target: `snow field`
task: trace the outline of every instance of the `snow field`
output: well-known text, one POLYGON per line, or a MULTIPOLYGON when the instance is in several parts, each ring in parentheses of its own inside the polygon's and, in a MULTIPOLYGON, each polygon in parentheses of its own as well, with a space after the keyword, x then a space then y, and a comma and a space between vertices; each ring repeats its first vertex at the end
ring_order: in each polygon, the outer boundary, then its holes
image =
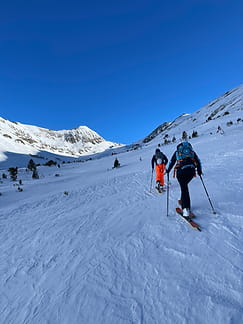
MULTIPOLYGON (((157 144, 153 143, 142 149, 117 155, 122 167, 112 170, 114 156, 82 163, 64 165, 60 169, 40 167, 41 180, 34 180, 22 170, 24 192, 17 192, 7 178, 1 185, 0 242, 1 251, 0 272, 0 323, 47 323, 54 324, 75 323, 108 324, 139 323, 143 324, 178 323, 242 323, 243 316, 242 270, 243 266, 242 247, 242 184, 243 180, 242 165, 243 154, 240 128, 226 137, 220 136, 199 137, 191 142, 203 163, 204 181, 217 214, 213 215, 199 177, 192 180, 190 187, 192 206, 203 232, 194 231, 174 212, 180 192, 177 180, 170 175, 169 217, 166 216, 166 193, 158 194, 153 189, 150 193, 151 169, 150 161, 157 144), (54 177, 55 173, 60 173, 60 177, 54 177)), ((175 145, 161 147, 169 159, 172 155, 175 145)))

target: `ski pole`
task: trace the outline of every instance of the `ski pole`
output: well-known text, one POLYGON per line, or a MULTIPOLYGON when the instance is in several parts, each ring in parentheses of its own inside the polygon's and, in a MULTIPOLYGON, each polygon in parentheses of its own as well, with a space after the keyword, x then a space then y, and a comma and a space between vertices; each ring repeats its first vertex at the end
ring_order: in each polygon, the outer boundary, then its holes
POLYGON ((200 177, 202 184, 205 190, 207 196, 210 204, 212 208, 213 212, 213 214, 216 214, 216 211, 215 211, 210 198, 206 188, 203 180, 201 175, 198 177, 200 177))
POLYGON ((169 210, 169 173, 167 173, 167 216, 168 218, 169 210))
POLYGON ((150 192, 152 192, 152 187, 153 173, 154 169, 152 168, 151 180, 150 187, 150 192))

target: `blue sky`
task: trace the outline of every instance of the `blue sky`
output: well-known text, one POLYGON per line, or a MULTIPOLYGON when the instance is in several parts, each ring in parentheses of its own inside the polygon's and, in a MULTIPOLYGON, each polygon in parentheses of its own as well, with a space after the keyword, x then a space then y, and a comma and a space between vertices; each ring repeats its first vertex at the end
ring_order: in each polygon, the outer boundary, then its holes
POLYGON ((154 0, 140 1, 126 0, 120 1, 110 0, 94 1, 54 0, 18 1, 1 1, 0 10, 0 116, 11 120, 57 130, 74 128, 84 124, 96 131, 107 140, 123 143, 130 143, 144 137, 165 121, 171 121, 184 112, 193 112, 216 97, 242 83, 243 67, 243 1, 213 0, 198 0, 170 1, 154 0))

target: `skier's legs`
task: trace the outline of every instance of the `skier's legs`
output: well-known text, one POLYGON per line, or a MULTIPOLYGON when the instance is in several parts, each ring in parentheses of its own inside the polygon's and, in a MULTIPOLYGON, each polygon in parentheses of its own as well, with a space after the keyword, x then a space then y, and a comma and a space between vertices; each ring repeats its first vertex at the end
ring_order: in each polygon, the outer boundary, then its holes
POLYGON ((186 208, 190 209, 191 207, 190 197, 189 192, 188 185, 194 176, 195 172, 195 169, 193 168, 187 167, 189 168, 179 169, 177 171, 177 178, 180 185, 181 191, 181 199, 182 209, 186 208))
POLYGON ((165 165, 163 164, 159 164, 161 165, 156 165, 156 184, 159 180, 159 182, 161 186, 164 186, 164 173, 165 165))

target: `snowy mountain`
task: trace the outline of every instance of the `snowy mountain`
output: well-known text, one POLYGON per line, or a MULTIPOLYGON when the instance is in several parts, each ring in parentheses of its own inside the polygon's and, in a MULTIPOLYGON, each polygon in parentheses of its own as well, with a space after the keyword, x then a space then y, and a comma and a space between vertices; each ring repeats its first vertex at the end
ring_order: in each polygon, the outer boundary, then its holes
POLYGON ((77 128, 69 130, 64 130, 56 131, 29 125, 25 125, 18 122, 12 122, 2 118, 0 118, 0 152, 12 152, 24 154, 35 154, 39 151, 44 151, 64 156, 70 156, 77 157, 86 154, 92 154, 103 151, 112 147, 118 147, 122 145, 107 141, 95 132, 85 126, 81 126, 77 128))
POLYGON ((78 157, 101 153, 107 150, 107 154, 111 154, 111 149, 120 152, 137 148, 152 141, 155 141, 161 144, 166 144, 179 140, 183 131, 187 132, 189 138, 191 138, 193 133, 197 132, 197 135, 213 134, 221 129, 221 133, 226 128, 242 123, 243 117, 243 84, 209 103, 192 114, 183 114, 171 122, 165 122, 158 127, 142 140, 128 146, 123 145, 107 141, 95 132, 85 126, 81 126, 75 129, 56 131, 29 125, 22 124, 18 122, 12 122, 0 117, 0 161, 6 161, 0 167, 9 163, 5 159, 9 159, 10 163, 18 165, 18 154, 25 154, 25 164, 28 159, 30 154, 39 157, 53 157, 53 159, 59 159, 63 157, 78 157))
MULTIPOLYGON (((0 272, 0 323, 15 324, 77 324, 81 323, 90 324, 182 324, 238 324, 243 322, 243 234, 243 185, 243 133, 242 86, 206 106, 194 114, 181 116, 149 141, 140 145, 136 150, 117 149, 120 168, 112 169, 115 157, 105 152, 96 155, 94 159, 81 163, 62 164, 61 168, 38 166, 40 179, 34 181, 26 168, 19 168, 17 181, 10 180, 7 170, 0 170, 8 175, 0 181, 0 247, 1 251, 0 272), (193 211, 202 231, 195 231, 175 213, 175 209, 180 192, 177 180, 170 175, 170 185, 165 193, 159 194, 154 190, 155 180, 151 168, 151 158, 159 143, 169 159, 171 157, 184 129, 190 137, 193 130, 198 131, 198 135, 190 140, 202 163, 203 179, 216 214, 214 214, 199 176, 192 180, 189 186, 193 211), (169 140, 175 135, 176 141, 163 145, 164 137, 169 140), (219 124, 223 132, 217 132, 219 124), (227 107, 220 109, 224 102, 227 107)), ((19 154, 19 160, 25 157, 19 154)))
POLYGON ((155 138, 160 138, 163 145, 165 139, 168 144, 174 138, 179 139, 183 131, 187 131, 188 137, 192 137, 193 132, 197 132, 198 134, 213 134, 221 129, 223 130, 228 128, 233 125, 239 124, 243 122, 243 85, 238 87, 228 91, 218 98, 213 100, 209 103, 198 110, 191 114, 184 114, 175 119, 173 122, 166 122, 161 125, 155 130, 143 139, 143 143, 147 143, 155 138))

